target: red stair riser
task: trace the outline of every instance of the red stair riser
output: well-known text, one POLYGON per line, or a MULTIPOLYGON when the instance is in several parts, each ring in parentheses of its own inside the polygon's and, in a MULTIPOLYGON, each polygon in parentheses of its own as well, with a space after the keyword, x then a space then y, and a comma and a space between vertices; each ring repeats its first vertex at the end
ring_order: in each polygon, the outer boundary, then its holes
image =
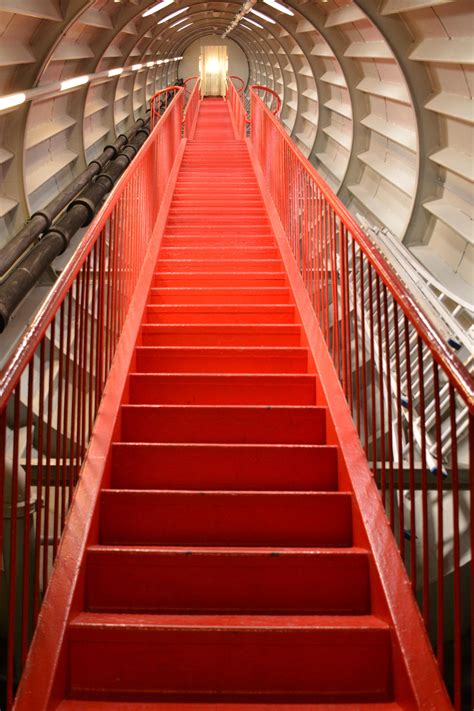
POLYGON ((323 619, 300 618, 300 628, 286 627, 284 616, 273 628, 265 621, 260 629, 257 618, 250 620, 245 628, 243 620, 237 628, 227 626, 229 618, 211 620, 201 619, 198 627, 184 625, 183 616, 163 618, 162 627, 145 615, 136 615, 136 625, 127 625, 118 616, 100 616, 97 625, 87 623, 94 615, 88 614, 76 619, 69 628, 71 691, 81 693, 114 694, 132 693, 139 698, 157 698, 161 695, 180 692, 211 694, 221 693, 242 694, 290 694, 293 698, 310 693, 314 700, 351 698, 382 700, 390 694, 390 635, 388 627, 366 618, 366 624, 357 618, 345 617, 343 625, 335 625, 339 618, 330 618, 325 628, 323 619))
POLYGON ((149 304, 186 304, 190 303, 199 304, 278 304, 289 303, 291 298, 288 288, 284 287, 247 287, 243 286, 229 287, 218 286, 214 287, 188 287, 151 288, 149 304))
POLYGON ((159 324, 192 324, 227 325, 294 325, 296 320, 295 307, 290 304, 211 304, 188 304, 184 302, 180 304, 154 304, 147 307, 144 316, 145 323, 154 325, 159 324))
POLYGON ((250 347, 254 346, 265 347, 296 347, 301 345, 301 336, 299 327, 295 325, 241 324, 231 325, 191 324, 143 324, 142 329, 142 346, 197 346, 250 347))
POLYGON ((280 375, 200 374, 145 374, 131 373, 129 380, 129 396, 131 404, 150 404, 158 402, 164 404, 193 404, 222 405, 227 404, 248 405, 314 405, 316 401, 316 381, 313 375, 280 375))
POLYGON ((258 444, 324 444, 326 435, 326 409, 318 407, 243 407, 221 406, 188 407, 184 406, 166 407, 153 405, 135 406, 125 405, 121 411, 122 441, 151 442, 156 441, 158 431, 161 442, 220 443, 237 444, 241 443, 258 444))
POLYGON ((120 611, 200 614, 204 613, 239 614, 252 613, 281 614, 367 614, 369 610, 369 573, 367 552, 355 549, 323 550, 317 552, 277 551, 252 551, 225 549, 209 551, 188 548, 184 551, 168 549, 107 547, 103 545, 88 550, 86 561, 86 608, 91 611, 120 611))
POLYGON ((226 259, 225 255, 221 258, 217 255, 213 255, 206 257, 191 258, 191 255, 182 255, 183 258, 167 258, 162 250, 161 257, 156 269, 155 278, 162 273, 181 273, 187 271, 192 273, 203 272, 242 272, 246 273, 251 272, 271 272, 284 274, 281 261, 277 260, 263 259, 246 259, 242 258, 226 259))
MULTIPOLYGON (((115 488, 136 489, 212 490, 229 491, 249 490, 258 491, 306 491, 335 492, 338 484, 336 447, 325 445, 265 445, 121 443, 115 443, 112 450, 111 486, 115 488)), ((338 493, 339 498, 348 495, 344 493, 338 493)))
POLYGON ((101 543, 113 545, 241 546, 249 547, 258 546, 338 547, 351 545, 351 499, 337 494, 269 492, 219 492, 209 491, 179 492, 139 491, 128 490, 124 492, 105 492, 102 499, 101 512, 101 543))
POLYGON ((273 288, 286 286, 286 276, 282 273, 273 274, 265 273, 261 274, 252 272, 248 273, 231 272, 227 273, 217 273, 213 272, 199 273, 184 272, 182 273, 159 273, 155 274, 153 282, 155 288, 176 288, 180 287, 187 288, 210 288, 223 287, 228 288, 234 285, 237 287, 269 287, 273 288))
POLYGON ((167 348, 139 347, 136 352, 136 364, 135 371, 142 373, 283 373, 307 373, 308 367, 308 353, 306 349, 234 348, 167 348))

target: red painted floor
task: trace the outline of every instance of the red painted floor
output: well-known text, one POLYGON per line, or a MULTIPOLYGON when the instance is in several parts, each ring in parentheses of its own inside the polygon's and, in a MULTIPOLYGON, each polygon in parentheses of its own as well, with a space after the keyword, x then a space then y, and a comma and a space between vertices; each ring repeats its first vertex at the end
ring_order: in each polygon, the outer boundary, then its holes
POLYGON ((316 405, 317 386, 283 266, 244 142, 235 140, 225 101, 203 101, 194 139, 187 144, 143 325, 143 345, 136 350, 136 368, 130 379, 130 403, 122 407, 121 439, 114 445, 111 489, 101 492, 100 543, 87 552, 86 609, 72 620, 69 631, 69 700, 61 703, 60 711, 147 711, 151 709, 234 711, 253 709, 352 711, 402 708, 393 701, 391 636, 388 625, 372 613, 367 550, 352 546, 352 494, 338 491, 336 447, 326 444, 325 409, 316 405))

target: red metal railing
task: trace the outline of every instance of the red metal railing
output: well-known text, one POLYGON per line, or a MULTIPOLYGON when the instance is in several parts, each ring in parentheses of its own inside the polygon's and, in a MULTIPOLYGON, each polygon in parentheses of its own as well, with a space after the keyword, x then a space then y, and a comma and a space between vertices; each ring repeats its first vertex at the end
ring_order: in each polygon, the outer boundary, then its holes
POLYGON ((22 339, 16 351, 0 375, 0 510, 4 510, 3 531, 0 535, 0 544, 2 552, 0 626, 2 657, 6 666, 6 698, 0 700, 0 707, 10 709, 15 688, 22 670, 76 484, 126 315, 145 260, 149 243, 165 190, 182 138, 182 106, 184 89, 180 88, 130 167, 118 182, 22 339))
POLYGON ((194 90, 196 85, 200 82, 200 80, 198 76, 193 76, 186 78, 183 83, 184 88, 186 95, 190 95, 193 91, 194 90), (190 88, 188 87, 188 83, 192 82, 193 81, 196 83, 190 88))
POLYGON ((192 90, 189 95, 183 117, 184 131, 184 136, 187 138, 191 138, 192 136, 197 116, 200 99, 200 80, 196 77, 190 77, 196 80, 192 90))
POLYGON ((304 282, 349 405, 415 593, 441 669, 456 709, 467 708, 472 665, 472 590, 470 570, 472 548, 474 480, 472 474, 472 455, 474 439, 474 380, 457 359, 378 250, 287 135, 282 126, 252 88, 251 95, 251 143, 304 282))
POLYGON ((184 91, 184 87, 175 85, 177 86, 170 86, 160 90, 153 95, 150 99, 150 127, 152 130, 175 97, 177 93, 184 91))
POLYGON ((263 96, 260 97, 271 113, 276 116, 279 116, 280 111, 281 107, 281 99, 278 93, 268 87, 261 85, 252 85, 250 88, 253 94, 257 95, 256 91, 257 92, 262 92, 263 96))
POLYGON ((230 105, 232 114, 236 128, 238 137, 242 139, 246 138, 246 125, 248 121, 241 94, 239 93, 232 80, 232 77, 228 77, 227 86, 226 98, 230 105))
POLYGON ((244 81, 240 76, 234 75, 229 75, 228 77, 229 83, 233 85, 240 96, 242 96, 244 91, 245 86, 245 82, 244 81))

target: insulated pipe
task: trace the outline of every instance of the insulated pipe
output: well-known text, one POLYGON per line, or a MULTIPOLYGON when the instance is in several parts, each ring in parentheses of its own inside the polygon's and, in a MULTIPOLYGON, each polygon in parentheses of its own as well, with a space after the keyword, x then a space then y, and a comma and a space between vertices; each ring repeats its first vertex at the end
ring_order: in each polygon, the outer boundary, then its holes
POLYGON ((30 219, 15 237, 10 240, 4 248, 0 250, 0 284, 5 281, 5 275, 17 261, 23 257, 30 246, 44 233, 49 229, 54 219, 70 202, 109 162, 115 158, 124 147, 147 123, 149 119, 140 118, 128 133, 119 135, 114 144, 106 146, 101 155, 90 163, 88 167, 66 188, 60 193, 44 208, 34 213, 30 219))
POLYGON ((149 130, 143 126, 136 131, 132 140, 125 145, 117 157, 108 164, 107 169, 99 174, 94 182, 83 191, 70 205, 68 209, 37 243, 21 263, 4 282, 0 287, 0 334, 5 329, 14 310, 31 289, 44 271, 67 247, 71 239, 79 229, 89 224, 102 200, 133 159, 149 135, 149 130))

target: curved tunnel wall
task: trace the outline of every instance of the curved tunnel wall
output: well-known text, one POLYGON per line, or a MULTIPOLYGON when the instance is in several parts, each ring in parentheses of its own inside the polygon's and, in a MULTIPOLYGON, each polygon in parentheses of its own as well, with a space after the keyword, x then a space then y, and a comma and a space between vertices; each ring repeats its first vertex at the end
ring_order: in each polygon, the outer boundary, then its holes
MULTIPOLYGON (((473 248, 472 205, 473 159, 473 4, 468 0, 288 0, 285 4, 293 14, 281 13, 260 0, 253 7, 267 18, 249 13, 228 36, 247 58, 251 83, 263 83, 277 90, 283 99, 282 122, 296 143, 353 212, 363 214, 373 224, 387 228, 448 285, 466 296, 472 279, 473 248)), ((30 101, 0 113, 0 246, 13 236, 32 212, 44 205, 92 160, 114 136, 126 130, 144 110, 151 93, 189 72, 188 61, 193 48, 210 35, 221 36, 242 7, 242 2, 178 0, 145 19, 141 14, 155 3, 148 0, 3 0, 0 11, 0 96, 88 74, 112 72, 66 93, 54 91, 46 98, 30 101), (143 65, 115 76, 111 69, 143 65), (167 15, 187 7, 185 11, 167 21, 167 15), (168 60, 184 55, 182 62, 168 60)))

